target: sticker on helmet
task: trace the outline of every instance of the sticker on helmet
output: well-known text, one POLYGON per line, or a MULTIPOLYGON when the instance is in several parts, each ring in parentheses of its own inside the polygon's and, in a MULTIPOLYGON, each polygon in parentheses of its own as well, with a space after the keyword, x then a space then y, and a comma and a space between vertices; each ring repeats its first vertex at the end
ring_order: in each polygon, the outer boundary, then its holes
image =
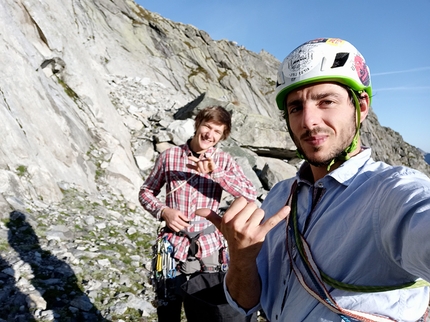
POLYGON ((328 39, 327 39, 326 43, 330 45, 338 46, 344 44, 345 42, 344 40, 337 38, 330 38, 328 39))
POLYGON ((354 59, 355 68, 358 76, 363 85, 368 86, 370 82, 370 78, 368 69, 366 64, 363 58, 359 55, 356 55, 354 59))
POLYGON ((330 39, 324 38, 317 38, 312 40, 311 40, 305 43, 306 44, 313 44, 324 43, 328 40, 330 39))
POLYGON ((290 78, 294 78, 305 74, 312 70, 317 64, 318 58, 318 53, 313 50, 315 46, 310 44, 297 48, 293 53, 291 53, 285 66, 284 74, 290 78))

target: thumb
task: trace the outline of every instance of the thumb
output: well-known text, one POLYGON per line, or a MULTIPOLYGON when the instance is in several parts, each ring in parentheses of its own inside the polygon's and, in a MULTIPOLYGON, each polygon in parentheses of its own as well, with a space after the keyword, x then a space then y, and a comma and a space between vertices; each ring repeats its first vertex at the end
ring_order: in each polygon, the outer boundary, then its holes
POLYGON ((199 208, 201 209, 197 209, 195 213, 196 215, 207 219, 213 223, 219 230, 220 228, 222 219, 217 213, 212 210, 208 208, 199 208))

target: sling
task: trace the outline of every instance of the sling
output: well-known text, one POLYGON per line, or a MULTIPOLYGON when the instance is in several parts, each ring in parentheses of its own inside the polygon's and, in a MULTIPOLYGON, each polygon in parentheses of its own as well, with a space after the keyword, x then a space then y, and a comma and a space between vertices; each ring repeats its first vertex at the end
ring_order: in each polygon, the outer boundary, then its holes
POLYGON ((299 281, 308 293, 333 312, 339 315, 345 321, 384 322, 395 320, 377 315, 351 310, 345 309, 339 306, 327 290, 323 282, 335 288, 355 292, 378 292, 396 289, 421 287, 429 285, 429 283, 421 279, 409 283, 387 287, 385 286, 358 286, 337 281, 321 271, 314 262, 310 249, 305 239, 300 232, 298 228, 297 211, 297 181, 295 181, 292 186, 290 195, 286 204, 291 208, 291 216, 289 215, 286 220, 287 224, 287 249, 293 271, 299 281), (294 244, 296 245, 301 259, 302 259, 305 272, 302 273, 293 257, 292 250, 294 244))

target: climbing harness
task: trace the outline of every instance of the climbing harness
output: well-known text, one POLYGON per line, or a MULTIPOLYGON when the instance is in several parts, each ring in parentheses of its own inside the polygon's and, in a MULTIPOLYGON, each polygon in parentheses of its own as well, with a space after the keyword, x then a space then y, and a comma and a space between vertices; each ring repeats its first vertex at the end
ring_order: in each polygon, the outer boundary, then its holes
POLYGON ((225 271, 227 270, 228 262, 228 257, 227 246, 224 238, 224 244, 219 251, 219 258, 218 258, 220 265, 217 267, 207 267, 205 263, 204 263, 202 259, 196 256, 198 252, 198 240, 200 236, 207 235, 212 233, 216 231, 216 227, 212 224, 201 231, 197 232, 193 232, 181 231, 177 233, 179 236, 183 236, 188 238, 190 244, 189 247, 187 259, 188 261, 192 261, 197 260, 200 265, 200 272, 204 272, 225 271))
MULTIPOLYGON (((152 269, 150 277, 151 283, 157 295, 156 306, 166 305, 174 292, 175 285, 174 280, 178 272, 178 262, 174 257, 174 246, 170 243, 169 238, 173 233, 167 227, 163 227, 159 230, 157 240, 152 247, 153 252, 152 265, 152 269)), ((181 231, 175 234, 187 238, 190 242, 187 261, 198 261, 200 265, 200 273, 225 272, 228 266, 228 253, 225 239, 224 244, 219 251, 219 261, 220 265, 216 267, 208 267, 201 258, 197 258, 198 248, 198 240, 200 236, 211 234, 216 231, 216 227, 212 224, 201 231, 197 232, 193 232, 181 231)))
POLYGON ((361 286, 343 283, 335 280, 320 270, 314 261, 309 247, 305 239, 300 232, 298 228, 297 209, 297 194, 296 190, 298 184, 296 180, 292 186, 290 195, 286 204, 291 207, 291 216, 286 217, 287 227, 287 249, 293 271, 299 281, 308 293, 333 312, 339 315, 343 321, 386 322, 395 320, 381 316, 343 308, 339 306, 327 290, 324 284, 324 282, 332 287, 353 292, 381 292, 404 288, 414 288, 418 287, 429 286, 429 283, 421 279, 409 283, 392 286, 361 286), (304 271, 303 274, 293 257, 292 250, 294 244, 297 246, 298 252, 303 263, 304 271))

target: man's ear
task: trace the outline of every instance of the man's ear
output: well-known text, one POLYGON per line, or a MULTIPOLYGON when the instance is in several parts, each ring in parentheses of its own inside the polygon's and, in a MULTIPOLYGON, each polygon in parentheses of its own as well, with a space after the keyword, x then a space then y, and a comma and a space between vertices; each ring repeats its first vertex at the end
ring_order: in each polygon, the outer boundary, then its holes
POLYGON ((370 108, 370 98, 368 94, 369 93, 364 92, 362 93, 361 94, 359 99, 360 105, 360 123, 362 123, 366 118, 369 112, 370 108))

